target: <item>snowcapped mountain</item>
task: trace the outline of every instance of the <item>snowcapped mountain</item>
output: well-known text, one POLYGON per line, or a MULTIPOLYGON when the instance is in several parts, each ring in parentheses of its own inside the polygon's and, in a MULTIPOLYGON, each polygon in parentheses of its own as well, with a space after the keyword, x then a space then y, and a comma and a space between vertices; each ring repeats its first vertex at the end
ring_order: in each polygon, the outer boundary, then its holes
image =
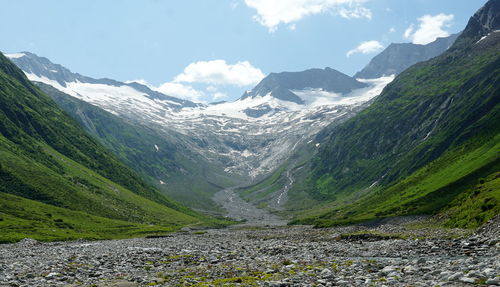
POLYGON ((254 179, 264 175, 281 164, 302 144, 312 143, 314 136, 325 127, 336 121, 342 121, 356 114, 369 100, 378 95, 393 78, 392 76, 369 80, 355 79, 332 69, 313 69, 302 72, 271 74, 263 80, 251 91, 246 93, 237 101, 206 105, 193 103, 164 95, 138 83, 123 83, 107 79, 98 80, 73 73, 61 66, 30 53, 19 53, 6 55, 22 69, 30 80, 45 83, 67 94, 92 104, 130 121, 142 123, 163 133, 170 133, 178 136, 183 143, 210 161, 226 167, 225 171, 254 179))
POLYGON ((305 89, 312 90, 321 90, 327 92, 346 94, 355 89, 366 87, 367 85, 355 79, 328 67, 324 69, 311 69, 300 72, 290 72, 272 73, 265 78, 252 90, 243 94, 242 99, 249 98, 254 98, 260 96, 264 96, 268 94, 275 98, 300 104, 305 104, 304 100, 297 95, 294 91, 300 91, 305 89))
POLYGON ((137 82, 125 83, 109 79, 95 79, 75 73, 60 65, 53 63, 46 58, 27 52, 21 52, 23 53, 7 54, 5 55, 27 74, 30 80, 46 83, 65 93, 109 110, 107 106, 118 101, 126 101, 132 104, 137 104, 144 108, 149 106, 164 110, 177 110, 186 107, 194 107, 199 106, 199 104, 165 95, 137 82))

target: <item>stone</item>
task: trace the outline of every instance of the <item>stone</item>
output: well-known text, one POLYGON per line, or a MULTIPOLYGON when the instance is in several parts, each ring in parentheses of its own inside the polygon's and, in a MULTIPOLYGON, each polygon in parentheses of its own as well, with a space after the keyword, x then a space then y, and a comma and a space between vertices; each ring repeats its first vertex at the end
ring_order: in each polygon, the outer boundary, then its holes
POLYGON ((49 279, 54 278, 60 275, 60 274, 56 272, 52 272, 50 273, 46 276, 45 277, 49 279))
POLYGON ((411 265, 410 265, 403 267, 403 272, 407 274, 413 274, 417 272, 418 270, 417 268, 411 265))
POLYGON ((396 267, 391 265, 389 266, 387 266, 383 268, 380 272, 384 274, 388 274, 396 270, 396 267))
POLYGON ((476 282, 477 279, 470 277, 464 277, 466 276, 462 277, 458 280, 465 283, 472 283, 472 284, 476 282))
POLYGON ((488 285, 491 285, 500 286, 500 277, 498 276, 496 277, 487 279, 485 283, 488 285))
POLYGON ((449 281, 453 281, 457 280, 462 277, 463 273, 461 272, 457 272, 451 275, 446 279, 449 281))
POLYGON ((332 276, 333 272, 328 268, 323 269, 320 273, 320 276, 323 278, 327 278, 331 276, 332 276))
POLYGON ((484 274, 489 277, 495 274, 495 272, 496 274, 495 269, 491 268, 486 268, 481 272, 484 274))

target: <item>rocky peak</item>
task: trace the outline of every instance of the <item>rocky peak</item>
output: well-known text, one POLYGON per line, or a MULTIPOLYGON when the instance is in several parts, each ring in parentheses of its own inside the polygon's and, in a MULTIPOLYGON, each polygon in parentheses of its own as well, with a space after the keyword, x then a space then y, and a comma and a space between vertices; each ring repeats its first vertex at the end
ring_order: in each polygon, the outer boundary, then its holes
POLYGON ((254 98, 258 96, 265 96, 269 94, 273 97, 281 100, 293 102, 299 104, 304 104, 303 100, 294 93, 293 90, 319 89, 328 92, 342 94, 346 94, 356 89, 367 87, 365 83, 360 82, 351 77, 328 67, 324 69, 311 69, 299 72, 291 72, 271 73, 258 84, 254 89, 249 92, 245 92, 241 99, 249 98, 254 98))
POLYGON ((484 36, 490 33, 500 29, 500 0, 490 0, 479 10, 471 17, 465 30, 463 34, 464 37, 474 38, 484 36))

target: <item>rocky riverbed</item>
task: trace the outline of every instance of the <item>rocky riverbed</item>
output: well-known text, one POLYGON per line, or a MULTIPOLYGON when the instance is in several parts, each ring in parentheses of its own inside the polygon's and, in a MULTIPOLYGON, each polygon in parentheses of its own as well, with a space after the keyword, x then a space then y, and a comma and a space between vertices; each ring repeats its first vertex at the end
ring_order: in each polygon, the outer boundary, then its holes
POLYGON ((0 245, 0 286, 216 286, 449 286, 500 285, 500 251, 498 219, 473 235, 462 230, 416 229, 407 227, 412 220, 393 220, 367 226, 355 226, 326 229, 315 229, 308 227, 251 228, 179 232, 163 238, 144 238, 89 242, 70 242, 40 243, 33 240, 24 240, 16 244, 0 245))
POLYGON ((224 189, 218 192, 213 197, 214 201, 218 203, 225 209, 227 217, 236 220, 243 220, 246 222, 241 225, 249 226, 284 226, 287 222, 284 220, 264 209, 258 208, 252 204, 244 200, 234 191, 236 187, 224 189))

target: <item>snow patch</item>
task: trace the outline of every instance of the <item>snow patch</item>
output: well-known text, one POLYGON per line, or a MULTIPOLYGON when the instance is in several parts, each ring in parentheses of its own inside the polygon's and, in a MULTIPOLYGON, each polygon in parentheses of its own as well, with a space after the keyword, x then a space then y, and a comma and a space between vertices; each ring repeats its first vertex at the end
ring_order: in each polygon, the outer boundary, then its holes
POLYGON ((481 40, 479 40, 474 44, 477 44, 484 40, 485 39, 489 36, 494 33, 500 32, 500 30, 495 30, 491 32, 484 36, 479 39, 481 40))
POLYGON ((26 56, 26 54, 22 53, 12 53, 8 54, 4 54, 7 58, 14 59, 20 58, 26 56))

